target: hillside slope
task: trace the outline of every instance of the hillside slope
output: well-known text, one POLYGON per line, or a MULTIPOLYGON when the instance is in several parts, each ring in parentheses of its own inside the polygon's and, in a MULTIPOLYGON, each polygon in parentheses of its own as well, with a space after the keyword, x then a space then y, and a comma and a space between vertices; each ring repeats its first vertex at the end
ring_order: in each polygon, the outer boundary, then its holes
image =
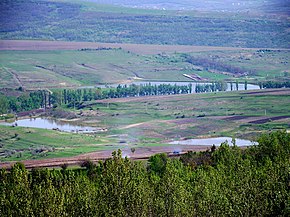
POLYGON ((289 23, 287 19, 270 18, 244 15, 237 13, 207 14, 176 12, 165 12, 158 10, 127 9, 121 7, 107 6, 86 2, 51 1, 47 0, 40 1, 32 0, 23 1, 17 0, 5 0, 0 2, 0 39, 37 39, 71 41, 86 41, 120 43, 155 44, 191 45, 210 46, 247 47, 289 48, 289 23))

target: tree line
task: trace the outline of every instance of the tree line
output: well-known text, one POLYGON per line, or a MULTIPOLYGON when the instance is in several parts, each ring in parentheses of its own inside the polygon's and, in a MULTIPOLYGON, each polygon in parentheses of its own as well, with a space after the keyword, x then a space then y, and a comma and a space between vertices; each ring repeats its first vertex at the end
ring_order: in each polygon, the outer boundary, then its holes
POLYGON ((83 162, 80 169, 69 169, 65 165, 60 169, 35 169, 28 171, 22 163, 17 163, 9 170, 2 168, 0 172, 0 216, 123 216, 273 216, 289 216, 290 210, 289 176, 290 160, 290 135, 285 132, 275 132, 263 135, 258 139, 259 145, 242 150, 236 146, 230 146, 225 142, 218 149, 214 147, 207 151, 198 153, 190 152, 178 158, 170 158, 165 154, 158 154, 150 157, 148 162, 140 161, 133 161, 127 158, 123 158, 120 150, 112 153, 112 158, 95 164, 88 160, 83 162))
POLYGON ((191 64, 203 67, 206 70, 216 70, 233 74, 237 76, 244 76, 251 75, 255 75, 256 73, 254 70, 246 69, 228 64, 210 59, 199 57, 194 57, 190 55, 186 54, 183 54, 185 61, 191 64))
POLYGON ((275 81, 266 81, 264 82, 260 82, 259 85, 260 89, 267 88, 290 88, 290 81, 281 82, 275 81))
POLYGON ((35 109, 44 108, 48 107, 51 103, 51 92, 46 90, 36 90, 38 91, 29 92, 25 92, 21 93, 21 95, 17 97, 9 96, 4 96, 6 95, 0 93, 0 114, 12 113, 17 112, 27 111, 35 109))
POLYGON ((70 107, 79 107, 83 101, 84 102, 94 100, 106 99, 113 98, 136 97, 148 96, 163 95, 186 94, 192 93, 192 85, 176 85, 166 84, 152 85, 149 83, 144 85, 137 85, 133 84, 129 85, 119 85, 115 88, 101 88, 79 89, 66 89, 58 90, 54 91, 51 97, 51 103, 56 105, 60 105, 64 104, 70 107))
POLYGON ((102 88, 64 89, 56 89, 51 92, 47 90, 39 90, 31 92, 24 92, 18 97, 10 97, 4 95, 0 93, 0 114, 12 113, 16 112, 27 111, 35 109, 50 107, 55 106, 66 105, 70 107, 78 108, 84 102, 94 100, 106 99, 111 98, 134 97, 161 95, 183 94, 187 94, 192 92, 192 85, 175 85, 167 84, 151 85, 150 83, 143 85, 137 85, 133 84, 128 86, 126 85, 119 85, 115 88, 102 88))
MULTIPOLYGON (((209 84, 196 84, 195 91, 195 93, 209 92, 226 91, 227 89, 227 84, 228 83, 220 81, 222 82, 217 82, 209 84)), ((233 90, 232 88, 231 90, 233 90)))
MULTIPOLYGON (((149 83, 142 85, 130 84, 132 85, 119 85, 115 88, 100 88, 66 89, 56 89, 52 92, 48 90, 40 90, 29 92, 24 92, 18 97, 4 96, 6 95, 0 93, 0 114, 13 113, 28 111, 35 109, 44 108, 55 106, 65 105, 72 108, 81 108, 83 102, 95 100, 114 98, 136 97, 147 96, 167 95, 184 94, 189 94, 193 92, 198 93, 207 92, 226 91, 228 87, 227 83, 223 81, 214 82, 205 84, 197 83, 194 90, 192 84, 185 85, 169 84, 165 84, 153 85, 149 83)), ((267 81, 265 82, 260 82, 259 85, 261 89, 266 88, 290 88, 290 81, 283 82, 267 81)), ((229 82, 231 91, 235 90, 239 90, 239 84, 237 80, 236 82, 229 82)), ((244 90, 247 90, 248 86, 247 80, 244 83, 244 90)))

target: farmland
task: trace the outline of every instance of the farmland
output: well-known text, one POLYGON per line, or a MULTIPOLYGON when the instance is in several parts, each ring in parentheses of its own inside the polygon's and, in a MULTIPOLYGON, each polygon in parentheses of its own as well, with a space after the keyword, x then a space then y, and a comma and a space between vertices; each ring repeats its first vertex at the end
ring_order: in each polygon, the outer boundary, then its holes
POLYGON ((199 216, 289 216, 290 208, 289 179, 290 157, 290 66, 289 1, 273 0, 118 0, 0 0, 0 216, 199 216))
POLYGON ((242 82, 246 79, 253 83, 261 81, 270 80, 284 81, 289 79, 289 60, 290 54, 288 49, 247 49, 224 47, 188 46, 162 46, 123 44, 92 43, 35 41, 0 41, 0 73, 1 77, 0 84, 1 88, 17 88, 20 86, 30 89, 36 89, 40 87, 56 88, 69 87, 75 87, 100 84, 127 83, 135 80, 154 81, 191 81, 182 74, 194 74, 199 76, 205 80, 213 81, 218 80, 224 80, 233 81, 238 80, 242 82), (187 60, 188 56, 197 59, 198 63, 192 63, 187 60), (239 74, 235 73, 237 70, 247 72, 244 74, 239 74), (235 67, 233 71, 226 72, 225 69, 235 67), (212 63, 209 67, 203 63, 212 63), (217 71, 217 66, 223 66, 217 71))
POLYGON ((57 157, 69 157, 90 152, 97 153, 90 156, 103 156, 102 151, 120 148, 130 153, 130 148, 136 148, 136 153, 141 153, 142 147, 165 147, 155 149, 161 151, 168 151, 169 141, 187 138, 197 138, 225 136, 255 140, 260 133, 270 130, 276 130, 289 129, 290 112, 288 108, 290 103, 290 90, 285 88, 280 90, 267 90, 198 94, 167 96, 153 96, 134 98, 110 99, 88 102, 81 115, 79 110, 69 110, 76 114, 76 119, 70 120, 74 122, 92 126, 96 126, 108 130, 91 135, 66 133, 49 130, 1 126, 1 150, 2 154, 1 161, 32 159, 41 159, 57 157))
MULTIPOLYGON (((63 88, 72 89, 89 86, 117 84, 128 84, 135 81, 191 81, 185 74, 205 82, 225 81, 257 84, 266 81, 285 82, 289 81, 289 39, 287 15, 279 2, 270 6, 261 1, 255 3, 255 9, 247 11, 246 4, 238 12, 232 9, 235 5, 228 5, 226 12, 208 8, 208 11, 176 10, 154 10, 141 2, 136 8, 127 8, 118 0, 116 5, 95 4, 89 1, 14 1, 6 0, 1 2, 0 65, 0 87, 4 95, 18 97, 31 91, 46 88, 50 91, 58 91, 63 88)), ((262 90, 254 92, 240 92, 155 96, 115 99, 107 99, 84 102, 80 111, 60 104, 41 115, 59 118, 56 114, 63 113, 73 114, 76 119, 67 120, 108 130, 91 135, 77 134, 46 130, 1 126, 2 161, 76 156, 80 154, 98 151, 109 151, 116 148, 167 147, 170 141, 185 138, 228 136, 255 139, 257 135, 268 130, 289 128, 289 89, 280 90, 262 90)), ((175 9, 179 8, 180 4, 172 2, 175 9)))

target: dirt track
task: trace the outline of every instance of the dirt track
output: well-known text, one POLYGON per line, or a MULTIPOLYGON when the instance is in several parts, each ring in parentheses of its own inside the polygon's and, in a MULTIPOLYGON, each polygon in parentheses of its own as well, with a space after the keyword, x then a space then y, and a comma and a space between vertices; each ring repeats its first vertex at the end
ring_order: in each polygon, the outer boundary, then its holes
MULTIPOLYGON (((175 100, 179 99, 183 96, 191 97, 191 94, 179 94, 177 95, 166 95, 148 96, 136 97, 118 98, 114 98, 108 99, 98 100, 95 102, 89 104, 91 105, 101 103, 117 103, 136 102, 142 102, 162 99, 163 100, 169 99, 171 100, 175 100)), ((290 88, 282 88, 280 89, 264 89, 253 91, 245 91, 241 92, 241 94, 254 95, 290 95, 290 88)))
POLYGON ((83 42, 75 42, 53 41, 48 41, 26 40, 0 40, 0 50, 74 50, 88 48, 88 49, 109 48, 120 48, 139 54, 156 54, 164 52, 170 53, 177 52, 198 52, 203 51, 226 50, 256 50, 259 48, 247 48, 225 47, 201 46, 194 46, 172 45, 160 45, 138 44, 132 44, 110 43, 105 43, 83 42))
MULTIPOLYGON (((80 165, 84 160, 89 159, 94 162, 98 162, 99 160, 103 160, 112 157, 112 150, 108 150, 106 151, 92 152, 73 157, 63 158, 55 158, 39 160, 27 160, 22 162, 28 169, 44 167, 59 167, 64 164, 71 165, 69 166, 76 165, 80 165)), ((181 153, 185 153, 188 151, 204 151, 210 148, 210 146, 199 146, 181 145, 176 146, 165 146, 147 147, 143 147, 137 148, 133 155, 130 149, 122 149, 123 157, 127 156, 135 160, 148 159, 152 155, 159 153, 173 154, 173 151, 179 151, 181 155, 181 153)), ((0 162, 0 168, 9 168, 16 162, 0 162)))
POLYGON ((244 92, 244 94, 251 95, 290 95, 290 89, 288 88, 282 88, 278 89, 265 89, 261 90, 253 91, 244 92))

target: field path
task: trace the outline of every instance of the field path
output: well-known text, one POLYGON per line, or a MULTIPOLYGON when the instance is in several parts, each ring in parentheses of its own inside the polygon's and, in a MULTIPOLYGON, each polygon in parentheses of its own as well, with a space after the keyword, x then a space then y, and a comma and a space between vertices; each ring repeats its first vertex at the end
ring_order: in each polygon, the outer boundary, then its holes
POLYGON ((16 74, 13 70, 7 69, 5 66, 5 70, 9 72, 11 75, 12 73, 13 78, 18 84, 20 87, 24 87, 23 83, 22 82, 19 78, 17 74, 17 72, 16 74))
POLYGON ((145 123, 148 123, 146 122, 142 122, 140 123, 132 124, 119 128, 122 129, 128 129, 136 127, 141 125, 145 123))
MULTIPOLYGON (((72 166, 75 165, 79 165, 85 160, 90 160, 96 163, 101 160, 109 159, 112 155, 113 150, 107 150, 105 151, 101 151, 82 154, 78 156, 73 157, 61 158, 56 158, 37 160, 29 160, 21 161, 26 167, 28 169, 46 167, 46 168, 55 167, 59 167, 65 164, 72 166)), ((177 156, 172 153, 177 150, 181 154, 185 153, 189 151, 204 151, 208 150, 211 146, 206 146, 200 145, 202 146, 188 145, 169 145, 167 146, 161 146, 143 147, 139 147, 135 148, 134 155, 129 148, 122 149, 123 157, 127 156, 129 158, 133 160, 143 160, 147 159, 151 156, 158 153, 166 153, 170 156, 177 156)), ((17 162, 0 162, 0 168, 9 168, 17 162)))
MULTIPOLYGON (((0 40, 0 50, 68 50, 89 49, 112 48, 120 48, 134 53, 147 55, 152 54, 156 54, 164 52, 168 53, 181 52, 187 53, 188 52, 193 52, 227 50, 252 50, 265 49, 263 48, 248 48, 226 47, 202 46, 197 46, 175 45, 164 45, 142 44, 132 44, 110 43, 81 42, 56 41, 51 41, 29 40, 0 40)), ((270 49, 273 50, 290 50, 290 49, 270 49)))

